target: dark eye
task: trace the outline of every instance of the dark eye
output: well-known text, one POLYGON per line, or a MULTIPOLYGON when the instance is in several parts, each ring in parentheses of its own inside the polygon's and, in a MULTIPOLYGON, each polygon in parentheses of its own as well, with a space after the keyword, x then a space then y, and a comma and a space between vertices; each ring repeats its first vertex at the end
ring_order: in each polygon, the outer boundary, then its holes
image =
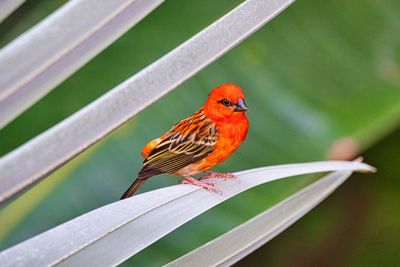
POLYGON ((233 105, 230 101, 226 99, 221 99, 223 100, 217 101, 219 102, 225 106, 228 107, 233 105))

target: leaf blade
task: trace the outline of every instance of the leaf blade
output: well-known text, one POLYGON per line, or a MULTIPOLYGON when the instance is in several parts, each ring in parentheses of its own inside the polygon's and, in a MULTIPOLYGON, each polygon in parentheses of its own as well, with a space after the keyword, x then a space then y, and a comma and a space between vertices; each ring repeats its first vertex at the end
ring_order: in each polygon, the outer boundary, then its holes
POLYGON ((21 5, 27 0, 4 0, 0 2, 0 23, 4 20, 21 5))
POLYGON ((164 1, 156 0, 146 1, 142 0, 116 1, 109 1, 101 2, 90 0, 77 0, 69 2, 6 46, 0 52, 0 129, 41 98, 109 45, 164 1))
POLYGON ((369 171, 374 171, 373 167, 360 162, 329 161, 325 162, 290 164, 254 169, 236 173, 242 179, 240 184, 233 181, 215 180, 216 183, 224 193, 222 196, 194 186, 178 185, 160 189, 142 194, 117 202, 108 205, 85 214, 17 245, 0 253, 0 260, 7 266, 30 263, 37 265, 47 265, 62 264, 72 266, 85 265, 112 265, 117 264, 138 252, 188 221, 214 206, 237 194, 263 183, 295 175, 320 172, 345 170, 352 171, 360 170, 369 171))
POLYGON ((272 239, 299 219, 318 204, 346 180, 351 175, 352 171, 341 171, 327 175, 291 196, 264 212, 226 233, 166 265, 170 267, 175 266, 230 266, 260 247, 272 239))

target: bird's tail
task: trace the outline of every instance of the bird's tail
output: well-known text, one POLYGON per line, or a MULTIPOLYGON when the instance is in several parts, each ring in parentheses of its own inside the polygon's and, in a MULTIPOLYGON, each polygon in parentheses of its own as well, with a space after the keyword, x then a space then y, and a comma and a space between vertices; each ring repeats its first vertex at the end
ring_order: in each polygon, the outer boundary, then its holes
POLYGON ((147 181, 148 177, 144 178, 140 177, 138 177, 128 189, 122 196, 120 199, 124 199, 132 196, 143 184, 147 181))

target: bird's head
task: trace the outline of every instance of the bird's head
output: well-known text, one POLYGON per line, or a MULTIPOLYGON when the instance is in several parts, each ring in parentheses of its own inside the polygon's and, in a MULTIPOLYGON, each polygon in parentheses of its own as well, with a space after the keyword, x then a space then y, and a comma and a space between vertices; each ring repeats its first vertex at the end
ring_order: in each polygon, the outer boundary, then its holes
POLYGON ((223 120, 228 119, 241 118, 245 116, 244 112, 248 109, 245 103, 245 96, 240 87, 234 84, 224 84, 220 86, 213 89, 210 94, 204 106, 204 110, 207 116, 215 120, 223 120))

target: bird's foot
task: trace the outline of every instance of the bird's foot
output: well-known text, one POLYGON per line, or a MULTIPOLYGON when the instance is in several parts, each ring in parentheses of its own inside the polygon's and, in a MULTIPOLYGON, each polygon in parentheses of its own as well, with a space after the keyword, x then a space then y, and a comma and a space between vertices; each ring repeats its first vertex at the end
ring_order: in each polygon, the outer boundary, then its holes
POLYGON ((221 173, 210 171, 206 171, 207 175, 200 177, 199 180, 203 180, 213 178, 223 178, 225 180, 233 179, 234 180, 238 180, 236 179, 240 178, 232 173, 221 173))
POLYGON ((198 186, 204 188, 209 191, 212 192, 220 194, 222 194, 222 192, 218 189, 216 188, 214 184, 210 182, 206 182, 198 180, 190 176, 184 176, 185 180, 183 180, 179 183, 184 184, 190 184, 198 186))

